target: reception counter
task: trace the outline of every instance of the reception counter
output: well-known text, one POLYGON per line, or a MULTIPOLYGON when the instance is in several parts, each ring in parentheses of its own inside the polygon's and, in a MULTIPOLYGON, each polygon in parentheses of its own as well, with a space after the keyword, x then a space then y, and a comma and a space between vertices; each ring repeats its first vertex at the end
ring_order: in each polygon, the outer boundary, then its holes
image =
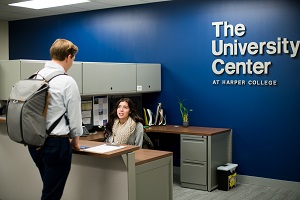
MULTIPOLYGON (((80 200, 84 199, 93 200, 99 199, 112 200, 154 200, 160 200, 173 199, 173 156, 172 152, 141 149, 137 146, 123 145, 126 147, 120 149, 104 153, 97 153, 82 151, 74 151, 71 169, 66 185, 62 199, 65 200, 80 200)), ((23 199, 40 199, 42 187, 42 184, 38 170, 35 166, 28 152, 27 147, 11 141, 7 135, 5 120, 0 120, 0 156, 1 160, 0 165, 0 199, 6 200, 23 199)), ((106 143, 91 141, 86 137, 79 141, 81 145, 92 147, 104 144, 106 143)))

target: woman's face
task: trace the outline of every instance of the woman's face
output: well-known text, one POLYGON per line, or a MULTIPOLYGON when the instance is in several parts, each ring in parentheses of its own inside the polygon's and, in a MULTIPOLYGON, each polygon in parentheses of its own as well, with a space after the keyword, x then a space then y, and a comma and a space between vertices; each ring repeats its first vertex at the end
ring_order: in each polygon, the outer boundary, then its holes
POLYGON ((124 102, 120 102, 117 109, 117 114, 120 121, 120 122, 124 122, 123 123, 127 121, 128 118, 130 113, 130 109, 127 102, 123 101, 124 102))

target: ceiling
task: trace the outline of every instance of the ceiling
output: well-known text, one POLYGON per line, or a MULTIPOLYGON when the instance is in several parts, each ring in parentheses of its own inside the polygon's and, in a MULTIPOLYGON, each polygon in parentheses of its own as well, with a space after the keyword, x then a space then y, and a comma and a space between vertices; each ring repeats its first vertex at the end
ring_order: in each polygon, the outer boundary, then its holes
POLYGON ((159 2, 168 1, 170 0, 89 0, 92 2, 71 5, 58 7, 54 8, 50 8, 38 10, 18 7, 13 6, 9 6, 7 4, 20 2, 26 0, 0 0, 0 20, 5 21, 10 21, 26 19, 41 17, 46 16, 56 15, 70 13, 102 9, 117 7, 127 6, 134 5, 159 2))

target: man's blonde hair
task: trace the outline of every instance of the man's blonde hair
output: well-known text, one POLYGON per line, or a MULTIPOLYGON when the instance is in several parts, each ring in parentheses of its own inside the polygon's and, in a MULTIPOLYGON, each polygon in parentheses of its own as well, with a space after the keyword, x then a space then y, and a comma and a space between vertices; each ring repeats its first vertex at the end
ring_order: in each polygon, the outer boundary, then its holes
POLYGON ((51 59, 62 61, 70 55, 71 55, 72 58, 76 55, 78 51, 78 47, 70 41, 65 39, 56 39, 50 48, 50 55, 51 59))

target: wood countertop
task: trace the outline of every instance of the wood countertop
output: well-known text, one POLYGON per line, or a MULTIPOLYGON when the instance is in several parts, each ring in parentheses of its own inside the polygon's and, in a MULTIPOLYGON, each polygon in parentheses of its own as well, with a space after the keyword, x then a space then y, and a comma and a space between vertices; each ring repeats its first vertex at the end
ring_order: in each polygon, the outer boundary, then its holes
POLYGON ((174 155, 173 154, 173 152, 165 151, 154 150, 148 149, 140 149, 135 151, 135 158, 136 166, 140 165, 156 160, 166 157, 174 155))
POLYGON ((217 134, 223 133, 224 132, 232 130, 228 128, 219 128, 201 127, 191 126, 187 127, 172 125, 166 125, 164 126, 150 126, 150 127, 145 129, 147 133, 161 133, 180 134, 201 135, 202 136, 211 136, 217 134))
MULTIPOLYGON (((121 145, 126 147, 116 150, 105 153, 96 153, 88 152, 83 150, 79 151, 73 150, 73 153, 78 154, 100 157, 105 158, 110 158, 121 155, 126 153, 133 152, 135 153, 135 164, 136 166, 144 164, 153 161, 173 155, 173 152, 147 149, 139 149, 141 148, 137 146, 127 145, 121 145)), ((81 140, 79 145, 83 146, 92 147, 100 145, 105 144, 104 142, 97 142, 93 141, 81 140)))

